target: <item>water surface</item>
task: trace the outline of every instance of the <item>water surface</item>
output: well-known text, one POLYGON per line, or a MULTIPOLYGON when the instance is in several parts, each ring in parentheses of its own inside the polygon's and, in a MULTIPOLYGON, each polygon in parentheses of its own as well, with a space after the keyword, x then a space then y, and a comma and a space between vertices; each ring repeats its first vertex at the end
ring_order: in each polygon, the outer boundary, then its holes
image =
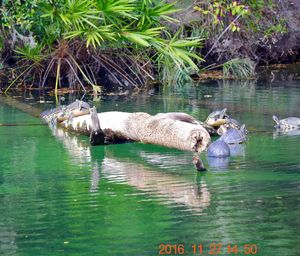
MULTIPOLYGON (((91 147, 86 137, 67 134, 60 130, 52 130, 46 126, 0 126, 0 255, 159 255, 160 244, 171 244, 174 256, 174 245, 184 244, 185 255, 194 255, 193 244, 203 245, 203 255, 208 255, 213 243, 222 244, 220 251, 214 250, 215 255, 245 255, 250 245, 258 248, 256 255, 299 255, 300 221, 300 159, 299 155, 300 135, 282 135, 274 133, 272 115, 276 113, 279 117, 300 116, 300 82, 275 82, 269 85, 246 82, 204 83, 174 90, 158 90, 130 96, 106 96, 99 102, 94 103, 99 111, 145 111, 150 113, 179 111, 190 114, 202 121, 214 109, 227 107, 229 114, 247 125, 249 131, 249 141, 227 161, 218 163, 209 161, 204 154, 202 158, 209 170, 205 173, 196 173, 191 162, 192 153, 157 146, 138 143, 91 147), (228 252, 228 246, 237 245, 238 253, 228 252)), ((0 124, 19 123, 32 124, 40 123, 40 119, 0 103, 0 124)), ((44 100, 38 103, 29 95, 25 95, 26 101, 42 109, 51 106, 51 101, 44 105, 44 100)))

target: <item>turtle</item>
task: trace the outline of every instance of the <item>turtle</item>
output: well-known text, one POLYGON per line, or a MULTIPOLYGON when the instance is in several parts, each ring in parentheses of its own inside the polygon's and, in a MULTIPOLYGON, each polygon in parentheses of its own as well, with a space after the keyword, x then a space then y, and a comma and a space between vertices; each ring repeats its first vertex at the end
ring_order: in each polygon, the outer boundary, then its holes
POLYGON ((202 126, 207 130, 210 135, 217 135, 216 130, 211 126, 206 123, 196 120, 195 118, 185 113, 179 112, 169 112, 167 113, 159 113, 155 115, 157 116, 161 116, 169 118, 173 120, 180 121, 202 126))
POLYGON ((48 124, 50 124, 56 125, 56 122, 57 116, 63 112, 63 106, 59 106, 53 109, 43 111, 40 115, 42 119, 43 118, 48 124))
POLYGON ((229 116, 226 114, 227 108, 223 108, 225 109, 219 110, 214 111, 210 114, 209 115, 205 121, 205 123, 214 127, 219 127, 227 122, 226 121, 226 120, 229 116))
POLYGON ((75 117, 87 114, 89 113, 90 105, 87 103, 80 100, 76 100, 76 101, 66 106, 64 105, 58 107, 50 110, 45 111, 41 113, 41 117, 46 120, 47 123, 54 123, 61 122, 67 120, 70 114, 72 113, 75 117))
POLYGON ((220 141, 221 140, 228 144, 239 144, 244 142, 247 140, 247 136, 245 126, 245 124, 244 124, 238 129, 234 128, 230 128, 227 132, 220 137, 220 141))
POLYGON ((77 110, 77 109, 81 111, 84 110, 89 110, 90 106, 88 103, 81 100, 76 99, 75 102, 72 103, 66 106, 66 109, 70 111, 72 111, 77 110))
POLYGON ((166 113, 160 113, 156 114, 156 116, 165 117, 170 118, 170 119, 184 122, 193 124, 197 125, 201 124, 195 118, 185 113, 181 112, 170 112, 166 113))
POLYGON ((230 155, 230 149, 227 143, 220 139, 217 140, 210 144, 207 150, 207 156, 210 157, 229 157, 230 155))
POLYGON ((62 111, 62 112, 57 115, 57 120, 58 122, 62 122, 68 119, 70 115, 74 115, 72 116, 75 117, 85 115, 90 113, 90 105, 87 103, 81 100, 76 99, 76 101, 66 106, 63 106, 62 111))
MULTIPOLYGON (((226 133, 228 129, 232 128, 239 129, 240 129, 241 125, 240 122, 239 122, 235 119, 231 118, 227 118, 226 121, 226 123, 221 125, 218 129, 217 131, 218 135, 222 135, 226 133)), ((248 131, 245 129, 246 134, 248 134, 248 131)))
POLYGON ((288 130, 289 129, 295 129, 300 128, 300 118, 294 117, 290 117, 283 119, 278 120, 280 119, 277 116, 273 115, 273 119, 276 123, 275 128, 284 129, 288 130))

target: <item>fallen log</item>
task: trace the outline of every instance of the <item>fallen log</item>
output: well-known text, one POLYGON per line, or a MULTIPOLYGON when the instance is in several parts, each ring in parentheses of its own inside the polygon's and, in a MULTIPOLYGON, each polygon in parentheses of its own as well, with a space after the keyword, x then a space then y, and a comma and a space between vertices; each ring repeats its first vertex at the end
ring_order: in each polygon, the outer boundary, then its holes
MULTIPOLYGON (((57 125, 69 131, 74 131, 83 134, 90 135, 90 141, 92 145, 106 144, 127 141, 139 141, 144 143, 155 144, 178 149, 191 151, 199 153, 206 149, 210 141, 210 137, 209 133, 213 134, 216 132, 209 126, 184 113, 176 112, 166 113, 162 113, 152 116, 146 113, 109 112, 97 113, 95 108, 91 111, 88 104, 78 100, 67 106, 61 106, 41 113, 40 109, 33 107, 28 104, 20 102, 8 96, 5 97, 0 95, 0 102, 1 102, 37 117, 41 116, 50 126, 57 125)), ((202 161, 198 155, 194 153, 193 163, 197 170, 205 170, 202 161)))
POLYGON ((99 144, 112 143, 122 141, 137 141, 150 144, 162 145, 167 147, 196 152, 201 152, 206 149, 210 141, 210 136, 206 129, 202 125, 183 121, 173 118, 168 117, 168 114, 160 113, 156 115, 152 116, 147 113, 141 112, 132 113, 124 112, 115 112, 117 111, 99 113, 95 116, 95 109, 91 111, 91 115, 85 115, 71 118, 60 123, 58 125, 69 131, 73 131, 82 134, 89 135, 94 144, 94 136, 90 135, 96 131, 97 135, 102 132, 104 135, 104 140, 99 140, 99 144))

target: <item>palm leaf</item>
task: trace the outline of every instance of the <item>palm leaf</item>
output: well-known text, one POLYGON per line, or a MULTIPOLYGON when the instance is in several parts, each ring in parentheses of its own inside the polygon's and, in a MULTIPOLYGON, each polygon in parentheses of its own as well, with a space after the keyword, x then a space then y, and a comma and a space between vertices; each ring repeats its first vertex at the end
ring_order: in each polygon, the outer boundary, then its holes
POLYGON ((41 45, 37 45, 37 46, 32 48, 30 45, 27 44, 23 46, 25 47, 17 47, 14 51, 19 55, 18 57, 24 60, 27 60, 32 61, 36 63, 40 62, 43 58, 42 52, 43 46, 41 45))
POLYGON ((104 17, 111 18, 117 18, 118 16, 122 16, 127 17, 133 19, 137 19, 134 14, 133 12, 135 8, 135 0, 105 0, 107 1, 101 0, 96 0, 96 6, 97 10, 102 12, 104 16, 104 17))
POLYGON ((151 37, 139 32, 129 31, 123 31, 121 34, 124 38, 138 45, 145 47, 149 47, 150 46, 150 42, 151 37))

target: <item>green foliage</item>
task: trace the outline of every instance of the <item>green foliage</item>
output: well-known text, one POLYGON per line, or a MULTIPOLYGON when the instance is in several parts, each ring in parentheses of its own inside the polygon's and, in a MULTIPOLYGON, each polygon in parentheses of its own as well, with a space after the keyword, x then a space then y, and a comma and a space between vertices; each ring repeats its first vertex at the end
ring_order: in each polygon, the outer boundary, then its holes
POLYGON ((4 39, 2 35, 0 33, 0 53, 4 47, 4 39))
POLYGON ((38 2, 41 2, 38 0, 16 0, 12 1, 8 0, 3 0, 0 9, 1 15, 0 22, 0 26, 8 28, 12 28, 12 25, 17 26, 19 26, 22 30, 26 31, 31 29, 34 20, 36 16, 35 9, 37 6, 38 2))
POLYGON ((211 4, 205 5, 203 7, 200 5, 193 8, 198 11, 204 15, 205 16, 209 15, 211 17, 213 25, 219 25, 222 27, 226 26, 230 26, 230 30, 233 32, 241 30, 237 21, 240 17, 246 16, 248 13, 248 7, 245 5, 241 4, 236 1, 218 0, 219 1, 215 1, 211 4))
POLYGON ((176 34, 172 37, 168 34, 169 40, 164 40, 162 39, 153 43, 154 48, 157 50, 158 69, 161 71, 161 79, 170 83, 177 84, 177 82, 183 81, 187 80, 189 75, 193 72, 198 71, 198 68, 194 61, 195 60, 200 62, 204 61, 201 57, 194 53, 193 48, 196 46, 194 45, 201 46, 202 39, 196 38, 181 38, 183 30, 179 29, 176 34))
POLYGON ((39 63, 43 58, 42 50, 42 46, 40 45, 37 46, 33 48, 29 45, 27 44, 23 47, 17 47, 15 51, 18 55, 19 58, 27 61, 31 61, 35 63, 39 63))
POLYGON ((262 33, 268 36, 274 33, 286 33, 287 31, 285 21, 278 15, 273 15, 278 12, 278 5, 275 5, 273 0, 244 0, 240 1, 218 0, 213 2, 205 0, 196 2, 194 9, 200 12, 201 16, 203 16, 202 21, 202 25, 208 30, 210 34, 219 33, 218 29, 223 29, 229 26, 229 29, 233 32, 240 32, 241 29, 245 30, 251 33, 256 32, 262 33))
MULTIPOLYGON (((68 0, 64 1, 38 0, 31 1, 27 0, 22 1, 18 0, 13 3, 5 0, 0 10, 5 14, 0 19, 0 25, 7 28, 16 29, 23 35, 32 33, 39 46, 33 49, 26 45, 15 50, 19 56, 30 61, 37 62, 42 60, 40 53, 44 54, 50 50, 51 54, 47 54, 49 62, 57 62, 57 67, 63 65, 63 57, 68 64, 72 55, 74 60, 69 66, 75 73, 75 62, 81 67, 80 60, 76 60, 75 53, 70 55, 70 47, 61 47, 60 42, 66 42, 70 45, 75 41, 85 42, 85 49, 94 48, 98 50, 105 49, 126 49, 135 57, 143 48, 148 59, 160 70, 167 63, 169 69, 173 68, 177 70, 199 70, 193 60, 202 61, 200 57, 192 51, 200 45, 200 38, 180 38, 177 33, 174 37, 168 32, 168 28, 162 25, 161 21, 173 22, 177 21, 169 15, 177 11, 173 3, 155 0, 68 0), (60 50, 55 50, 55 45, 59 45, 60 50)), ((57 74, 61 73, 56 69, 57 74)))
POLYGON ((223 66, 223 74, 224 78, 233 78, 248 79, 254 77, 255 69, 255 63, 248 58, 240 59, 241 58, 236 58, 231 60, 224 63, 223 66))
POLYGON ((146 28, 151 27, 154 23, 159 23, 162 18, 166 21, 172 22, 176 22, 177 20, 167 15, 177 12, 179 9, 174 8, 175 2, 171 3, 166 3, 163 1, 144 0, 140 0, 140 3, 138 3, 139 14, 137 26, 141 28, 146 28))
POLYGON ((287 27, 284 20, 282 19, 280 19, 278 23, 272 24, 269 28, 265 30, 264 34, 266 38, 270 37, 275 34, 284 34, 288 32, 287 27))

